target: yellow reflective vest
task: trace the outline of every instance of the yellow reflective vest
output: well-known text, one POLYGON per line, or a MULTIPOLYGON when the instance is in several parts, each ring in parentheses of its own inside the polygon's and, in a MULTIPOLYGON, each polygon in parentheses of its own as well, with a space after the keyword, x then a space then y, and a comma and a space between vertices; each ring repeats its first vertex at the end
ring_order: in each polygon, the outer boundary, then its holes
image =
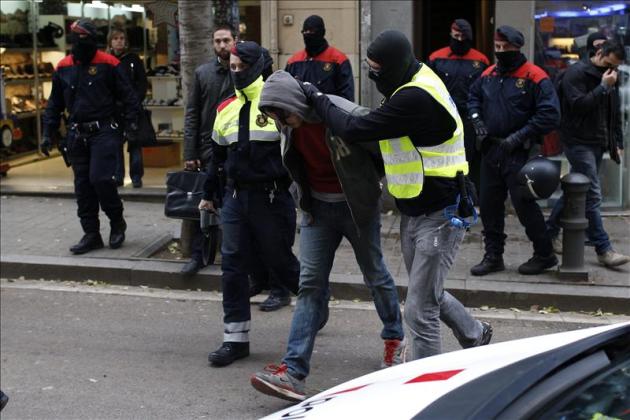
POLYGON ((264 83, 261 75, 257 80, 242 90, 236 90, 236 96, 227 99, 218 106, 213 132, 212 139, 218 144, 222 146, 228 146, 234 143, 238 142, 239 130, 239 118, 241 109, 249 100, 251 103, 249 114, 249 135, 248 139, 250 142, 261 141, 271 142, 280 141, 280 134, 274 121, 270 119, 259 111, 258 106, 260 96, 264 83))
POLYGON ((384 163, 389 192, 397 199, 410 199, 419 196, 423 187, 424 176, 455 178, 457 171, 468 174, 468 166, 465 155, 462 120, 452 99, 441 79, 426 65, 422 65, 419 71, 413 76, 411 81, 399 87, 392 95, 404 88, 419 88, 424 90, 432 96, 439 104, 443 106, 456 121, 456 129, 451 138, 439 145, 428 147, 416 147, 408 136, 391 139, 381 140, 379 144, 384 163))

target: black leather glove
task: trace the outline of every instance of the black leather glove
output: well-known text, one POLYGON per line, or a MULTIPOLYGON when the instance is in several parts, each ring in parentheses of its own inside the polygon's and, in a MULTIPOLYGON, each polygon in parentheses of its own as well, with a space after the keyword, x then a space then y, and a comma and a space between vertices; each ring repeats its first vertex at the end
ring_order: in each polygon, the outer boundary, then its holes
POLYGON ((52 140, 49 136, 44 136, 41 141, 40 146, 41 151, 44 155, 48 157, 50 156, 50 152, 52 149, 52 140))
POLYGON ((500 142, 499 147, 502 153, 506 154, 510 154, 518 147, 522 145, 522 141, 516 136, 513 133, 506 138, 502 141, 500 142))
POLYGON ((133 123, 130 123, 127 127, 125 132, 125 136, 124 137, 131 143, 137 143, 139 140, 139 135, 138 128, 137 124, 133 123))
POLYGON ((304 82, 298 81, 306 97, 308 103, 312 103, 313 97, 322 95, 322 93, 312 84, 308 82, 304 82))
POLYGON ((488 135, 488 131, 486 127, 484 122, 481 119, 478 114, 474 113, 471 117, 471 121, 473 125, 475 132, 476 137, 482 142, 488 135))

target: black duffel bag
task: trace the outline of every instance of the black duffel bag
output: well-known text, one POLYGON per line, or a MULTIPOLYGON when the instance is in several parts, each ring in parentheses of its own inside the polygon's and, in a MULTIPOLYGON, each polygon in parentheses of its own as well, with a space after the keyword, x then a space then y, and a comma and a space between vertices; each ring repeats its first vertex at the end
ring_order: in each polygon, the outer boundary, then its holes
POLYGON ((170 218, 181 219, 196 220, 200 220, 200 214, 198 206, 204 194, 204 184, 206 180, 206 173, 197 171, 179 171, 177 172, 168 172, 166 179, 167 191, 165 203, 165 215, 170 218))

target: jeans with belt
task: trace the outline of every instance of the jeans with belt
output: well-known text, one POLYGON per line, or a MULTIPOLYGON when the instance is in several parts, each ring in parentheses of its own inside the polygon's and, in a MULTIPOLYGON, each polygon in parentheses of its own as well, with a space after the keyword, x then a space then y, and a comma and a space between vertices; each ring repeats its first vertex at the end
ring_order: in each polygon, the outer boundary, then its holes
POLYGON ((413 360, 441 353, 440 319, 452 330, 462 347, 472 347, 481 339, 483 327, 479 321, 475 320, 460 302, 444 289, 444 282, 451 267, 464 236, 464 229, 450 226, 443 214, 443 210, 429 214, 415 217, 401 215, 401 245, 405 265, 409 275, 409 281, 404 313, 404 319, 408 342, 408 359, 413 360))
POLYGON ((351 216, 350 210, 346 202, 327 203, 313 198, 311 213, 303 216, 300 237, 300 283, 298 296, 292 321, 287 350, 283 362, 294 377, 303 378, 309 374, 311 357, 317 332, 322 321, 328 301, 329 277, 337 248, 344 237, 349 241, 353 249, 365 283, 371 292, 377 312, 383 324, 381 335, 382 339, 403 339, 403 331, 397 290, 394 281, 385 264, 380 245, 380 214, 375 212, 374 218, 369 225, 357 229, 351 216))

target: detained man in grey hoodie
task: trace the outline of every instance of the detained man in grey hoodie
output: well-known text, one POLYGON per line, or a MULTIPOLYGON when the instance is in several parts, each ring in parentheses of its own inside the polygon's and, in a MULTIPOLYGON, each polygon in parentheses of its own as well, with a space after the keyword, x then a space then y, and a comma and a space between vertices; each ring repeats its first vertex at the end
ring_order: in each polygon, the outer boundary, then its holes
MULTIPOLYGON (((403 332, 397 290, 393 279, 385 265, 380 245, 380 202, 383 167, 379 151, 373 144, 348 144, 330 133, 309 105, 298 82, 288 72, 276 71, 266 82, 262 92, 259 107, 262 112, 275 120, 281 129, 283 163, 297 186, 298 203, 303 213, 300 238, 300 280, 298 297, 289 335, 287 350, 280 366, 269 365, 264 371, 254 374, 251 379, 252 386, 263 393, 292 401, 305 400, 305 379, 309 372, 309 365, 316 335, 327 314, 329 277, 336 250, 344 237, 351 243, 366 284, 370 289, 379 316, 384 325, 381 336, 384 341, 383 368, 400 362, 403 332)), ((350 114, 368 113, 368 110, 340 97, 328 95, 335 104, 350 114)))

